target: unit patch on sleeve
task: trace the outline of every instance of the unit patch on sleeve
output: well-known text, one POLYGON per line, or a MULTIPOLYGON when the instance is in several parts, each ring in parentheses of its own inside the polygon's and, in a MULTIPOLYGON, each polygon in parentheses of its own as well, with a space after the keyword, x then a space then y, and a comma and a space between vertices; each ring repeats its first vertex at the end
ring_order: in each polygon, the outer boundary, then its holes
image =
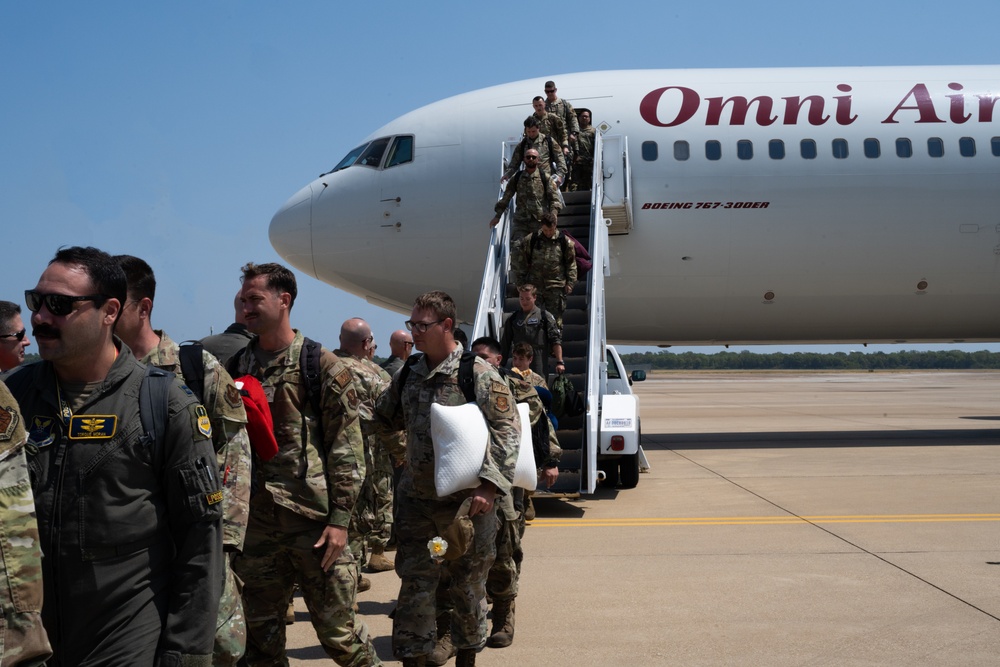
POLYGON ((339 373, 335 376, 335 380, 342 389, 351 383, 352 379, 350 371, 345 369, 339 373))
POLYGON ((225 400, 231 407, 236 408, 242 407, 243 403, 239 390, 234 384, 228 384, 225 390, 225 400))
POLYGON ((117 415, 75 415, 70 418, 68 436, 70 440, 86 440, 107 439, 112 437, 116 434, 117 415))
POLYGON ((13 408, 4 406, 0 411, 0 441, 5 442, 10 440, 14 432, 19 420, 17 412, 13 408))
POLYGON ((204 436, 210 438, 212 435, 212 430, 211 423, 206 410, 202 405, 195 405, 196 429, 204 436))

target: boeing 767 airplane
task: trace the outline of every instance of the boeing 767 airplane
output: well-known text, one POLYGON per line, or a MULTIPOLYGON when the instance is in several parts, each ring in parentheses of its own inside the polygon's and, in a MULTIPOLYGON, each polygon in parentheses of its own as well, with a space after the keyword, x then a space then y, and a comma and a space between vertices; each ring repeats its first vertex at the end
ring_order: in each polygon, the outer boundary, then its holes
POLYGON ((408 313, 415 295, 434 288, 449 291, 469 318, 475 310, 502 168, 503 142, 516 142, 547 77, 557 81, 560 96, 593 112, 593 123, 605 139, 620 137, 621 152, 605 156, 601 168, 606 185, 617 182, 628 223, 612 227, 606 285, 607 336, 618 343, 655 344, 1000 341, 1000 66, 905 67, 611 71, 558 75, 491 87, 446 99, 405 114, 374 132, 329 171, 298 191, 272 218, 269 238, 278 252, 298 269, 377 304, 408 313))

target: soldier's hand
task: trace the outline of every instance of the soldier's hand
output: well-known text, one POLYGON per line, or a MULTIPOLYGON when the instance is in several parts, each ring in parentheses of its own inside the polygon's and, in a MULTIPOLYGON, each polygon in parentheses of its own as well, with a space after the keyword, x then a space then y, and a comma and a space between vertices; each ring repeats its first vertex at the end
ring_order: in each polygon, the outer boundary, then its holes
POLYGON ((471 517, 493 511, 496 492, 496 487, 493 483, 484 481, 477 487, 473 491, 471 495, 472 501, 470 506, 469 515, 471 517))
POLYGON ((546 488, 551 488, 558 478, 559 474, 559 468, 555 466, 548 468, 543 468, 540 477, 544 483, 546 488))
POLYGON ((564 290, 566 295, 570 295, 575 287, 571 284, 567 284, 564 286, 564 290))
POLYGON ((317 552, 320 559, 321 568, 325 573, 330 568, 339 557, 343 551, 347 543, 347 529, 339 526, 329 525, 324 528, 319 540, 313 546, 313 550, 317 552))

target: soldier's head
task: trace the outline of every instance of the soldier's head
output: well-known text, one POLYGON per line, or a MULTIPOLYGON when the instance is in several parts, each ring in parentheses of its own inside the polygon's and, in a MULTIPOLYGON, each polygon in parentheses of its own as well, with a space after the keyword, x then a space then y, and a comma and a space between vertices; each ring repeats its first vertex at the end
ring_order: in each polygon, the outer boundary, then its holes
POLYGON ((297 286, 294 274, 288 268, 276 263, 255 264, 251 262, 242 267, 242 280, 241 299, 246 326, 250 332, 260 334, 276 331, 279 327, 283 327, 289 322, 290 312, 297 295, 297 286))
POLYGON ((556 235, 558 222, 557 214, 553 211, 547 211, 542 215, 541 222, 541 230, 542 234, 549 238, 553 238, 556 235))
POLYGON ((412 335, 407 330, 397 330, 391 334, 389 342, 390 350, 391 354, 402 360, 406 360, 410 355, 413 345, 412 335))
POLYGON ((112 331, 127 296, 127 282, 123 271, 108 253, 92 247, 70 247, 60 249, 40 277, 34 289, 25 291, 26 306, 32 311, 31 322, 41 358, 53 362, 58 376, 68 379, 92 377, 98 371, 106 372, 105 364, 110 353, 113 362, 112 331))
POLYGON ((537 289, 533 284, 528 283, 518 286, 518 292, 519 302, 522 309, 526 313, 531 311, 535 306, 537 295, 537 289))
POLYGON ((501 350, 499 342, 494 338, 487 336, 483 336, 473 341, 471 351, 479 357, 485 360, 495 367, 500 367, 502 360, 501 350))
POLYGON ((592 118, 592 114, 590 110, 585 108, 581 108, 576 110, 579 122, 581 128, 585 128, 591 125, 592 118))
POLYGON ((421 295, 415 300, 410 319, 406 323, 407 329, 411 331, 416 349, 428 354, 428 360, 439 364, 455 347, 454 331, 457 321, 457 310, 453 299, 444 291, 436 290, 421 295))
POLYGON ((539 166, 539 158, 540 158, 538 150, 531 148, 524 152, 523 160, 526 170, 533 171, 539 166))
POLYGON ((549 102, 554 102, 557 98, 557 90, 556 86, 554 82, 550 80, 545 82, 544 86, 544 90, 546 97, 549 102))
POLYGON ((536 116, 542 117, 546 114, 545 101, 541 96, 537 96, 533 98, 532 105, 536 116))
POLYGON ((156 284, 155 274, 149 264, 140 258, 129 255, 117 255, 113 258, 126 275, 127 287, 127 298, 115 327, 116 334, 136 352, 136 343, 145 329, 151 330, 151 313, 155 296, 156 284))
POLYGON ((538 120, 533 114, 524 120, 524 135, 533 141, 537 139, 540 132, 540 128, 538 120))
POLYGON ((512 350, 512 366, 523 371, 529 369, 533 360, 534 355, 534 351, 532 347, 529 343, 522 342, 515 345, 512 350))
POLYGON ((340 333, 340 348, 350 354, 360 358, 367 358, 374 342, 370 327, 366 321, 360 318, 352 318, 345 321, 342 325, 340 333))
POLYGON ((21 309, 18 304, 8 301, 0 301, 0 371, 6 371, 16 367, 23 362, 26 348, 30 343, 21 315, 21 309))

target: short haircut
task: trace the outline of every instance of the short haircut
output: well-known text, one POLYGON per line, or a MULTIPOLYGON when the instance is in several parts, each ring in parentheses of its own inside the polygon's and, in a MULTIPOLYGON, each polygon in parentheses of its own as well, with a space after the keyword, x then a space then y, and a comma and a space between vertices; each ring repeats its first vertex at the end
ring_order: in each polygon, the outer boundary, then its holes
POLYGON ((526 283, 518 286, 518 292, 527 291, 534 295, 537 295, 537 289, 532 283, 526 283))
POLYGON ((500 343, 495 338, 488 336, 482 336, 473 341, 470 349, 474 350, 476 348, 481 346, 486 348, 491 353, 489 354, 497 355, 501 354, 501 350, 500 343))
POLYGON ((558 221, 557 215, 554 211, 550 211, 545 212, 542 216, 542 224, 546 226, 553 226, 557 225, 558 221))
POLYGON ((546 81, 543 87, 546 88, 556 88, 556 85, 554 81, 548 80, 550 81, 546 81))
POLYGON ((543 97, 541 96, 535 96, 532 101, 532 104, 537 101, 541 101, 543 102, 545 101, 543 97))
POLYGON ((535 127, 539 127, 539 123, 537 118, 533 114, 525 119, 523 124, 526 129, 535 127))
POLYGON ((414 308, 432 310, 438 318, 443 319, 448 318, 452 319, 453 325, 453 329, 457 329, 457 309, 454 300, 446 292, 439 290, 434 290, 421 295, 417 297, 414 303, 414 308))
POLYGON ((81 266, 90 279, 97 294, 104 298, 96 302, 96 306, 100 306, 109 298, 115 298, 123 307, 127 300, 127 280, 124 272, 111 255, 97 248, 73 246, 59 249, 49 264, 57 263, 81 266))
POLYGON ((297 284, 295 276, 289 269, 277 263, 254 264, 253 262, 249 262, 241 268, 242 274, 241 283, 259 276, 266 276, 265 283, 267 287, 280 293, 288 293, 291 298, 289 305, 289 310, 293 306, 297 295, 297 284))
POLYGON ((525 358, 529 360, 533 359, 534 355, 533 347, 528 343, 522 342, 515 345, 512 350, 512 356, 525 358))
POLYGON ((452 330, 454 340, 458 342, 462 345, 463 349, 467 346, 468 342, 468 338, 464 330, 456 326, 452 330))
POLYGON ((127 292, 130 297, 137 299, 149 298, 151 301, 155 301, 156 280, 153 270, 147 262, 135 256, 122 254, 114 256, 115 260, 125 273, 127 284, 127 292))
POLYGON ((0 327, 6 327, 16 315, 21 314, 21 306, 13 302, 0 300, 0 327))

